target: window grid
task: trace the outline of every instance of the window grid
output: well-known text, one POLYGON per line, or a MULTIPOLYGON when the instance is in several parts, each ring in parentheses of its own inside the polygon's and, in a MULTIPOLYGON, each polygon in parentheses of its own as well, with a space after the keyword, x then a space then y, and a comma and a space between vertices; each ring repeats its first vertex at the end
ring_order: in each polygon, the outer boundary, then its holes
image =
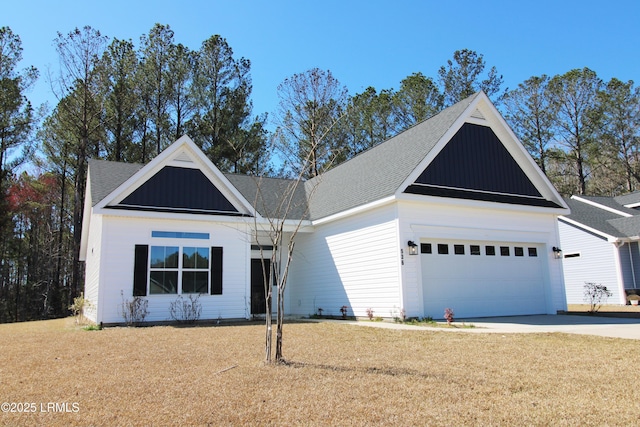
POLYGON ((149 295, 208 293, 210 282, 210 258, 209 248, 199 247, 155 246, 151 246, 149 269, 149 295))

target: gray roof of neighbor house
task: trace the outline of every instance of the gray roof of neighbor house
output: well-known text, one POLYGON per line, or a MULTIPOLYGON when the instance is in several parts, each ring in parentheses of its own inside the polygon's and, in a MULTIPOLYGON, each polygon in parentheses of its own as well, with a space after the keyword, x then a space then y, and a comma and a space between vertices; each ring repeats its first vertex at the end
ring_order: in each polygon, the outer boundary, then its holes
POLYGON ((481 93, 479 92, 446 109, 429 119, 417 124, 394 137, 364 152, 326 172, 306 182, 306 189, 310 204, 310 219, 319 219, 393 195, 471 103, 481 93))
POLYGON ((577 197, 593 202, 624 213, 630 215, 635 215, 639 212, 630 208, 625 207, 622 203, 618 202, 615 198, 603 196, 582 196, 577 196, 577 197))
POLYGON ((571 214, 562 216, 590 228, 619 239, 631 238, 640 235, 640 211, 627 208, 619 203, 614 198, 608 197, 580 196, 578 197, 633 216, 627 217, 585 202, 575 198, 565 199, 565 201, 571 210, 571 214))
POLYGON ((614 197, 615 201, 622 205, 631 205, 640 203, 640 191, 635 191, 635 192, 624 195, 614 197))

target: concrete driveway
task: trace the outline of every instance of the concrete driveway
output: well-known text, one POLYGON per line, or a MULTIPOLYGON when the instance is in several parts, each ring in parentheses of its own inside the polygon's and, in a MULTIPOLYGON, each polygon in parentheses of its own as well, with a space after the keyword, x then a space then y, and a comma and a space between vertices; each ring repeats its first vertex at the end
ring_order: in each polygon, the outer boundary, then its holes
POLYGON ((486 329, 482 332, 507 333, 533 333, 558 332, 600 336, 607 337, 633 339, 640 339, 640 319, 604 317, 583 315, 535 315, 533 316, 520 316, 464 319, 464 322, 473 324, 477 327, 469 330, 486 329))
MULTIPOLYGON (((640 340, 640 319, 604 317, 598 317, 583 315, 534 315, 528 316, 492 317, 485 318, 459 319, 454 322, 455 328, 451 328, 420 326, 387 322, 372 322, 365 320, 354 322, 336 320, 334 322, 349 323, 361 326, 408 330, 425 329, 444 332, 475 333, 544 333, 555 332, 568 333, 640 340), (473 324, 475 328, 468 328, 462 327, 463 323, 468 325, 473 324)), ((322 321, 332 321, 330 320, 318 320, 322 321)))

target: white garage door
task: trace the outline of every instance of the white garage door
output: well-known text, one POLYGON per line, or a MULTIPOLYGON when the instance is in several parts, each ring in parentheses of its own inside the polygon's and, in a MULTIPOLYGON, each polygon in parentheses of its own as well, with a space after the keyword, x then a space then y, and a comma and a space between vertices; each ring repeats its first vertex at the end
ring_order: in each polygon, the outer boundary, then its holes
POLYGON ((539 314, 546 313, 544 285, 545 279, 544 268, 546 264, 542 245, 517 243, 446 240, 422 240, 420 247, 425 315, 437 319, 443 318, 445 308, 452 308, 456 318, 539 314))

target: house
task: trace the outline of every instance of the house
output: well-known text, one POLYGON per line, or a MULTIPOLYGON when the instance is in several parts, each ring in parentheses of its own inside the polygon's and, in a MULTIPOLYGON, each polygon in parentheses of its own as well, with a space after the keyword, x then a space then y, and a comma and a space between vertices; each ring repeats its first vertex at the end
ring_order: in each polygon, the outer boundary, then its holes
MULTIPOLYGON (((381 317, 410 316, 442 318, 446 307, 452 308, 458 318, 550 313, 566 309, 562 265, 551 249, 560 245, 557 216, 569 214, 568 206, 545 177, 484 93, 479 92, 400 134, 307 182, 296 192, 297 208, 290 211, 285 226, 291 229, 301 222, 289 275, 285 311, 291 315, 309 315, 321 308, 325 314, 338 314, 341 306, 347 306, 349 315, 365 316, 368 310, 381 317)), ((281 179, 262 179, 221 173, 185 135, 145 166, 93 160, 89 163, 81 255, 86 264, 85 297, 93 304, 89 316, 95 322, 116 323, 123 321, 119 308, 124 301, 140 295, 148 301, 149 321, 169 320, 168 307, 180 295, 201 294, 202 319, 248 318, 265 312, 260 249, 271 250, 256 231, 263 227, 288 182, 281 179)))
POLYGON ((640 288, 640 255, 638 243, 640 239, 640 213, 637 209, 640 205, 640 191, 617 197, 605 197, 573 196, 565 201, 571 209, 570 215, 562 215, 559 219, 560 242, 562 253, 567 299, 568 304, 585 304, 583 292, 585 283, 590 282, 604 285, 613 294, 606 300, 608 304, 626 304, 626 293, 631 289, 640 288))

